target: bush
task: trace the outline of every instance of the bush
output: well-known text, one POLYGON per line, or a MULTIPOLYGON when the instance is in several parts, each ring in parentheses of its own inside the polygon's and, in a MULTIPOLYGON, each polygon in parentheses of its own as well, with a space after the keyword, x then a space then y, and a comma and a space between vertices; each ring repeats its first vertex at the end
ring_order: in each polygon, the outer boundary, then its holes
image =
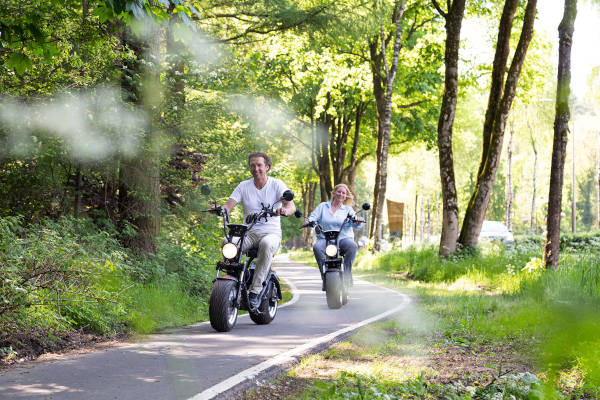
POLYGON ((123 313, 121 290, 127 283, 127 277, 123 270, 114 267, 123 256, 119 243, 111 237, 109 232, 96 230, 91 222, 64 218, 57 222, 46 221, 41 225, 25 228, 18 217, 0 218, 0 263, 3 267, 0 271, 0 300, 0 319, 8 326, 11 320, 20 319, 29 320, 27 315, 42 314, 51 326, 59 327, 76 326, 103 333, 117 329, 116 324, 109 321, 119 318, 123 313))
POLYGON ((113 334, 133 328, 144 332, 161 327, 193 322, 205 317, 205 311, 218 250, 218 237, 216 228, 207 228, 181 218, 172 218, 163 224, 163 236, 157 239, 157 255, 135 256, 115 240, 116 230, 108 223, 100 228, 89 219, 62 218, 56 221, 46 220, 42 224, 25 226, 21 217, 0 218, 0 323, 0 348, 3 340, 19 332, 56 332, 79 330, 99 334, 113 334), (155 295, 155 301, 148 300, 155 295))
MULTIPOLYGON (((594 232, 592 233, 561 233, 560 238, 560 251, 563 252, 574 253, 584 251, 593 252, 595 253, 600 252, 600 232, 594 232)), ((516 246, 533 251, 537 250, 541 251, 543 248, 545 237, 538 235, 534 236, 522 236, 516 238, 516 246)))

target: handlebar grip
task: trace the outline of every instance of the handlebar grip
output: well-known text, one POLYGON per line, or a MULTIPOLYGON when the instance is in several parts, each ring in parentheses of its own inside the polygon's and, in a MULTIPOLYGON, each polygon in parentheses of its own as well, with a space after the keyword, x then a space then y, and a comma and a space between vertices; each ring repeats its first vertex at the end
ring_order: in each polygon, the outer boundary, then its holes
POLYGON ((224 215, 222 207, 218 207, 216 208, 212 208, 205 211, 219 216, 223 216, 224 215))

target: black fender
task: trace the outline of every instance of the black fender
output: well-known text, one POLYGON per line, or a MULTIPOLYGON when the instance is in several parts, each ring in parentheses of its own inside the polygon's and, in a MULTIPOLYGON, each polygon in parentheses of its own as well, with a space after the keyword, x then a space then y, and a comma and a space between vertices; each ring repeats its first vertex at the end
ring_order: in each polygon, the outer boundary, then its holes
POLYGON ((278 299, 281 300, 282 298, 282 293, 280 283, 280 281, 276 273, 276 272, 271 270, 270 273, 270 278, 269 276, 270 281, 274 284, 277 290, 278 299))
POLYGON ((230 280, 235 282, 239 282, 238 278, 235 277, 230 275, 221 275, 212 280, 213 285, 215 281, 220 280, 230 280))

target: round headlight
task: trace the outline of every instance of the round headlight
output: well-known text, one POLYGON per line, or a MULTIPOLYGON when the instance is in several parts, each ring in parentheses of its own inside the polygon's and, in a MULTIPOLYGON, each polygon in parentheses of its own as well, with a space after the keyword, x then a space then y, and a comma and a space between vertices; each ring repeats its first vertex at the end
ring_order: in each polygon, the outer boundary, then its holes
POLYGON ((237 254, 237 248, 235 244, 231 243, 226 243, 222 248, 222 252, 223 256, 227 259, 233 259, 237 254))
POLYGON ((326 255, 330 257, 335 257, 337 254, 337 248, 335 245, 331 244, 327 246, 325 250, 326 255))

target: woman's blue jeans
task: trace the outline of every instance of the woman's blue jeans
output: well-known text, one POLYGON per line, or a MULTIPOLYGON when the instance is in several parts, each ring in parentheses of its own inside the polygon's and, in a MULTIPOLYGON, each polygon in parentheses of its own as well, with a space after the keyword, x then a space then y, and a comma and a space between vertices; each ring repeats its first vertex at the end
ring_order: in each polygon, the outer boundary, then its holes
MULTIPOLYGON (((352 266, 355 259, 358 247, 352 238, 345 238, 339 241, 339 246, 340 252, 344 257, 344 275, 350 285, 352 284, 352 266)), ((323 262, 326 257, 325 253, 326 241, 325 239, 318 239, 313 246, 313 251, 320 270, 322 279, 324 280, 323 262)))

